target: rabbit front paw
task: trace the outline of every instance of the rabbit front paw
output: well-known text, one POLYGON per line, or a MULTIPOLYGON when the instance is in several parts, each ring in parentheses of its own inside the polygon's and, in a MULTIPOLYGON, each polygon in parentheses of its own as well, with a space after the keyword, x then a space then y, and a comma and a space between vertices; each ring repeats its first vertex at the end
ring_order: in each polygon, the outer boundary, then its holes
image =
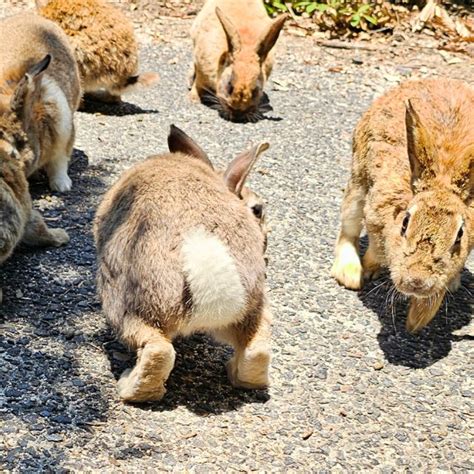
POLYGON ((72 186, 72 181, 66 173, 59 173, 49 178, 49 183, 51 190, 61 192, 66 192, 71 190, 72 186))
POLYGON ((331 270, 331 276, 335 278, 340 284, 349 289, 358 290, 362 288, 363 280, 362 278, 363 270, 359 255, 354 247, 348 246, 339 250, 331 270))

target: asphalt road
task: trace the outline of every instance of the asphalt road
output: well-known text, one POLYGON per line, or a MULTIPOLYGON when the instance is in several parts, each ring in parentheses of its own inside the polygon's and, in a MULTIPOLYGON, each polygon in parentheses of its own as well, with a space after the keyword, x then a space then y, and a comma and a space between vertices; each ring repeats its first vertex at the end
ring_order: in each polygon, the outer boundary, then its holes
POLYGON ((233 124, 221 120, 214 111, 187 101, 186 77, 191 56, 189 41, 145 47, 142 69, 157 69, 163 78, 157 88, 130 96, 122 107, 90 106, 87 113, 77 113, 77 138, 71 171, 74 189, 67 195, 50 194, 44 179, 31 183, 36 205, 52 225, 67 228, 72 240, 66 248, 37 251, 20 249, 0 270, 5 303, 1 306, 0 367, 0 431, 3 443, 2 469, 13 472, 151 472, 160 470, 201 472, 222 471, 335 471, 370 470, 386 473, 443 470, 466 472, 473 470, 473 337, 471 321, 474 291, 472 258, 463 275, 463 287, 422 334, 412 337, 403 330, 406 302, 387 299, 388 286, 372 284, 359 294, 339 287, 329 276, 341 198, 350 161, 350 139, 354 125, 375 94, 389 85, 385 81, 364 80, 365 68, 354 64, 344 74, 326 69, 311 59, 313 52, 304 53, 302 40, 295 40, 294 46, 286 48, 267 89, 275 111, 258 124, 233 124), (234 391, 227 381, 224 364, 231 350, 200 335, 176 342, 177 360, 164 401, 143 407, 122 404, 115 395, 116 377, 134 362, 108 329, 95 296, 95 256, 90 223, 102 194, 121 172, 149 155, 165 150, 168 125, 174 123, 196 138, 216 164, 223 165, 252 142, 265 140, 271 143, 250 183, 267 201, 272 227, 269 244, 269 293, 274 315, 272 385, 269 391, 234 391))

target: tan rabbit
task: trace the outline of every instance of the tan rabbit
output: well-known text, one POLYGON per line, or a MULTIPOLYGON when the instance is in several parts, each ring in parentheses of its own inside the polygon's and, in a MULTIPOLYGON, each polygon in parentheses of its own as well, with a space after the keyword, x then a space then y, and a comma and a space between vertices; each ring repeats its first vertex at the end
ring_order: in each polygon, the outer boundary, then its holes
POLYGON ((119 396, 126 401, 160 400, 165 393, 165 383, 174 365, 175 353, 172 343, 174 337, 199 331, 209 333, 219 340, 231 344, 235 349, 235 354, 228 365, 229 378, 235 387, 260 388, 268 386, 269 346, 271 316, 265 294, 264 232, 262 226, 262 204, 244 189, 244 183, 259 155, 269 144, 261 144, 235 158, 223 174, 216 172, 203 150, 180 130, 172 126, 168 140, 170 152, 151 158, 127 171, 106 194, 98 209, 93 227, 98 255, 98 290, 107 319, 127 346, 138 351, 136 367, 123 373, 118 383, 119 396), (244 195, 250 197, 252 202, 245 200, 244 195))
POLYGON ((191 34, 194 44, 194 66, 191 96, 193 100, 203 100, 219 110, 221 116, 229 120, 255 122, 263 117, 262 113, 271 109, 263 92, 265 83, 270 75, 273 63, 272 49, 278 38, 287 16, 283 14, 273 21, 268 17, 262 0, 207 0, 192 27, 191 34))
MULTIPOLYGON (((22 154, 25 149, 27 138, 21 127, 15 120, 10 118, 7 113, 1 112, 0 117, 0 246, 0 264, 4 262, 12 253, 17 244, 21 242, 30 246, 59 246, 69 242, 69 237, 63 229, 49 229, 38 212, 33 210, 27 181, 25 173, 25 164, 22 158, 22 154)), ((2 293, 0 288, 0 303, 2 299, 2 293)))
POLYGON ((136 87, 154 85, 158 80, 159 76, 155 73, 146 73, 138 74, 138 46, 136 41, 132 24, 119 8, 101 0, 36 0, 36 4, 40 14, 60 25, 69 37, 79 66, 84 92, 96 99, 106 102, 120 102, 122 94, 132 91, 136 87))
POLYGON ((25 171, 28 176, 38 169, 44 167, 47 172, 51 189, 63 192, 71 189, 71 181, 67 173, 68 165, 74 142, 74 128, 73 115, 79 104, 81 92, 78 70, 66 36, 56 24, 35 15, 23 14, 0 20, 0 109, 0 114, 7 130, 21 127, 26 134, 26 141, 9 143, 20 154, 25 163, 25 171))
POLYGON ((444 79, 407 82, 376 100, 357 126, 354 137, 352 171, 342 205, 342 224, 337 243, 332 274, 342 285, 352 289, 361 289, 364 275, 367 279, 375 276, 381 267, 388 267, 396 289, 411 299, 406 328, 413 333, 428 324, 437 312, 447 291, 455 291, 460 285, 460 274, 474 243, 474 90, 463 82, 444 79), (369 247, 361 263, 358 250, 364 220, 369 239, 369 247))

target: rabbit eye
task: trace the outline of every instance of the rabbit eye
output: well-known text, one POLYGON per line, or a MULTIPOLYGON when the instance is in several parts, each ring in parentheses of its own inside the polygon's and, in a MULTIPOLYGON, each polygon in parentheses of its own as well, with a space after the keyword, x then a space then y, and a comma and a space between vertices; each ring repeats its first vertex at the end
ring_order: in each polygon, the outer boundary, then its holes
POLYGON ((227 93, 230 95, 232 95, 234 91, 234 87, 232 83, 233 82, 229 82, 227 86, 227 93))
POLYGON ((259 219, 261 219, 263 214, 263 207, 261 204, 257 204, 251 207, 251 208, 254 215, 259 219))
POLYGON ((464 225, 461 225, 461 226, 458 232, 455 242, 454 246, 459 246, 461 242, 462 238, 464 234, 464 225))
POLYGON ((410 214, 407 212, 403 220, 401 230, 401 236, 405 236, 406 234, 406 233, 410 218, 410 214))

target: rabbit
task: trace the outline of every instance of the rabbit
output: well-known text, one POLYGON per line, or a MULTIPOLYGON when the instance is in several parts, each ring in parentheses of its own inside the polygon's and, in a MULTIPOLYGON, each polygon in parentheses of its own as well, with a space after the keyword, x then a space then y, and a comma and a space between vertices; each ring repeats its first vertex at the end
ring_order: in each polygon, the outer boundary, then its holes
POLYGON ((137 88, 151 86, 157 83, 159 79, 158 74, 151 72, 138 74, 138 46, 136 41, 132 24, 119 8, 100 0, 36 0, 36 5, 40 15, 57 23, 67 34, 73 47, 79 67, 84 93, 92 99, 108 103, 120 103, 121 95, 132 91, 137 88))
POLYGON ((79 73, 74 57, 66 36, 58 26, 48 20, 32 14, 23 14, 0 20, 0 100, 0 112, 7 135, 13 140, 10 144, 25 163, 25 172, 28 177, 40 168, 45 168, 49 181, 50 188, 55 191, 64 192, 71 190, 72 182, 68 175, 68 163, 72 152, 75 134, 73 115, 80 103, 81 91, 79 73), (25 133, 19 142, 7 130, 22 128, 25 133))
MULTIPOLYGON (((69 240, 68 234, 62 229, 49 229, 38 212, 32 209, 32 203, 25 171, 25 162, 21 159, 27 138, 19 123, 15 119, 11 119, 4 111, 0 109, 0 246, 0 264, 10 257, 14 249, 20 242, 31 247, 58 246, 66 244, 69 240)), ((2 292, 0 288, 0 304, 2 300, 2 292)))
POLYGON ((341 229, 337 240, 332 276, 345 287, 356 290, 362 288, 363 280, 376 277, 382 267, 388 267, 395 289, 410 299, 406 327, 409 332, 417 332, 429 323, 437 312, 447 291, 453 292, 460 287, 460 274, 474 244, 474 112, 474 90, 464 82, 446 79, 427 79, 406 82, 376 100, 359 122, 354 133, 352 171, 343 199, 341 215, 341 229), (359 237, 365 220, 370 245, 361 262, 359 255, 359 237))
POLYGON ((127 346, 138 352, 135 368, 123 372, 117 386, 120 399, 129 402, 160 400, 165 394, 165 383, 174 365, 175 355, 172 340, 178 335, 186 336, 198 331, 207 333, 235 347, 235 354, 228 364, 228 375, 233 386, 247 388, 264 388, 269 384, 270 338, 271 313, 265 295, 264 228, 263 203, 243 185, 258 157, 270 145, 263 143, 236 157, 223 173, 217 172, 203 150, 178 127, 171 126, 168 142, 170 153, 154 156, 128 170, 106 194, 98 208, 94 222, 94 234, 98 258, 98 291, 106 318, 127 346))
POLYGON ((226 119, 237 122, 255 122, 263 118, 263 113, 272 109, 263 91, 265 83, 271 74, 273 63, 272 50, 288 16, 284 14, 272 21, 268 16, 262 0, 245 0, 238 2, 231 0, 207 0, 194 22, 191 31, 191 35, 194 45, 194 63, 192 75, 191 99, 195 101, 200 100, 219 110, 220 115, 226 119))

